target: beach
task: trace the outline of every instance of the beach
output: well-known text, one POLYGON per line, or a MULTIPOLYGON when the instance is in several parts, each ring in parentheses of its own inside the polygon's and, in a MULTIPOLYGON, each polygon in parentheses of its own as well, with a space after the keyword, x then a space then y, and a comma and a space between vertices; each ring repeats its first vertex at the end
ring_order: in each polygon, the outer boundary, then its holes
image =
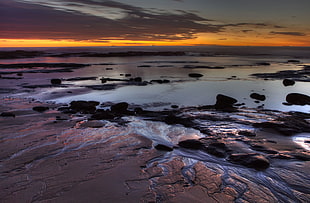
POLYGON ((107 47, 101 48, 23 50, 17 53, 12 50, 1 50, 6 58, 0 59, 1 128, 0 147, 1 152, 0 167, 0 202, 190 202, 308 202, 310 198, 309 160, 310 124, 310 69, 309 48, 279 48, 167 47, 142 47, 128 48, 107 47))

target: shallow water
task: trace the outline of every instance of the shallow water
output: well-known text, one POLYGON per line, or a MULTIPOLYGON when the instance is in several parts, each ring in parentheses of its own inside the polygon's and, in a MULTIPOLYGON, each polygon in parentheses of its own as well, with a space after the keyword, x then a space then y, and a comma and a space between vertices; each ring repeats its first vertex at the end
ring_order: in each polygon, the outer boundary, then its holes
MULTIPOLYGON (((241 103, 245 103, 245 106, 250 108, 257 107, 268 109, 284 111, 295 111, 310 112, 310 106, 286 106, 282 104, 285 100, 286 94, 295 92, 310 95, 310 82, 296 82, 295 86, 284 87, 281 80, 264 80, 249 76, 254 73, 271 73, 283 70, 299 70, 303 68, 302 64, 310 64, 310 59, 304 57, 305 50, 298 52, 292 48, 296 57, 302 57, 301 64, 295 63, 286 63, 288 59, 292 59, 291 56, 274 54, 275 50, 265 53, 267 55, 238 55, 235 50, 230 52, 230 55, 200 56, 203 51, 210 50, 201 48, 190 53, 186 56, 157 56, 125 57, 106 57, 102 58, 90 57, 69 57, 65 58, 49 57, 43 57, 28 59, 0 60, 0 63, 35 63, 39 62, 50 63, 77 63, 94 64, 85 68, 77 69, 69 73, 24 73, 22 80, 17 81, 17 89, 26 84, 30 85, 35 84, 49 84, 50 78, 63 78, 63 84, 67 87, 61 88, 57 87, 51 88, 32 89, 20 90, 19 93, 23 96, 29 96, 46 101, 53 101, 61 103, 65 103, 75 100, 96 100, 102 102, 118 102, 125 101, 132 104, 143 105, 148 108, 155 109, 166 108, 173 104, 181 106, 190 106, 214 104, 216 95, 223 94, 236 98, 241 103), (124 85, 117 85, 120 82, 109 82, 105 84, 116 84, 116 88, 109 90, 94 90, 85 86, 98 85, 102 85, 100 78, 129 79, 122 74, 131 74, 131 77, 140 77, 145 81, 164 79, 170 80, 169 84, 158 84, 154 83, 146 86, 124 85), (265 95, 267 97, 266 101, 257 103, 248 96, 254 92, 265 95), (97 77, 97 80, 71 81, 64 81, 67 79, 77 77, 91 77, 97 77), (185 68, 188 66, 221 66, 225 69, 189 68, 185 68), (204 76, 198 79, 188 77, 188 73, 202 73, 204 76), (269 62, 269 66, 256 65, 262 62, 269 62), (73 93, 66 93, 69 91, 73 93)), ((7 82, 14 83, 7 80, 0 80, 4 87, 13 87, 7 82)), ((140 48, 143 50, 153 50, 149 48, 140 48)), ((52 50, 55 51, 61 52, 61 50, 52 50)), ((242 54, 243 49, 239 49, 242 54)))

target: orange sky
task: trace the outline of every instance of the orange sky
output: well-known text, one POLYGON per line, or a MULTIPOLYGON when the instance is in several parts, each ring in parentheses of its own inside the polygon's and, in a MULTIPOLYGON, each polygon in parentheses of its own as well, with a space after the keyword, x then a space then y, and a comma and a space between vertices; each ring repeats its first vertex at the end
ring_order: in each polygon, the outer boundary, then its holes
POLYGON ((29 0, 0 0, 0 47, 64 47, 87 46, 177 46, 212 45, 245 46, 310 46, 310 15, 307 8, 310 8, 310 0, 299 0, 295 1, 283 0, 281 4, 267 0, 253 1, 249 4, 244 0, 236 0, 232 3, 228 0, 216 1, 209 0, 177 1, 157 0, 137 3, 137 0, 109 1, 100 2, 93 0, 82 1, 78 0, 51 1, 29 0))

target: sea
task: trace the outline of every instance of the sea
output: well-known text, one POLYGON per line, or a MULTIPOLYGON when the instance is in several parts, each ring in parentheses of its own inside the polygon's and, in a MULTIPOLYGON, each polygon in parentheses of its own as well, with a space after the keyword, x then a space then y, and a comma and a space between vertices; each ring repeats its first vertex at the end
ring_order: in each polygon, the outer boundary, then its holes
POLYGON ((292 86, 284 86, 282 82, 283 78, 258 78, 252 75, 259 73, 274 73, 288 70, 297 71, 310 64, 310 47, 230 47, 222 46, 160 47, 156 46, 138 47, 116 47, 82 47, 60 48, 1 48, 2 51, 24 50, 29 51, 43 51, 52 55, 70 53, 115 53, 138 52, 184 52, 184 55, 157 56, 153 55, 105 57, 78 57, 74 56, 62 57, 52 57, 46 56, 42 57, 0 60, 0 64, 29 63, 71 63, 90 64, 90 66, 69 72, 53 73, 25 73, 23 77, 23 84, 48 84, 51 78, 60 78, 65 86, 57 87, 38 88, 34 90, 17 93, 23 96, 29 96, 46 101, 53 101, 59 103, 67 103, 74 100, 94 100, 102 102, 127 102, 134 105, 139 105, 149 109, 163 109, 175 105, 181 107, 207 105, 213 105, 216 101, 216 95, 221 94, 236 98, 239 103, 248 108, 260 108, 283 111, 293 111, 310 112, 309 105, 302 106, 294 105, 285 105, 287 94, 292 93, 310 94, 310 88, 309 77, 298 81, 292 86), (109 81, 108 84, 116 84, 113 88, 97 89, 92 87, 102 85, 102 78, 109 78, 119 80, 124 80, 139 77, 144 81, 148 81, 148 85, 143 86, 123 84, 119 81, 109 81), (253 92, 266 96, 264 101, 254 100, 250 96, 253 92), (92 80, 67 80, 77 77, 92 77, 92 80), (195 78, 189 77, 189 73, 199 73, 203 77, 195 78), (159 84, 155 80, 165 80, 170 82, 159 84), (287 62, 292 60, 296 62, 287 62))

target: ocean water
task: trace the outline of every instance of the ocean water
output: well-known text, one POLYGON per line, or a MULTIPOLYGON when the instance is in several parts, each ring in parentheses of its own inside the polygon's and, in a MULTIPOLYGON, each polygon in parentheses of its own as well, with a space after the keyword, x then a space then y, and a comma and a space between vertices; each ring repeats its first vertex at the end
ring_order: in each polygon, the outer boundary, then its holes
POLYGON ((281 79, 264 80, 250 75, 256 73, 272 73, 284 70, 300 70, 306 65, 310 65, 310 48, 299 47, 223 47, 211 46, 209 47, 99 47, 77 48, 29 48, 23 50, 41 50, 51 54, 87 52, 98 53, 138 51, 146 52, 163 51, 167 52, 176 51, 184 51, 186 56, 144 56, 122 57, 44 57, 0 60, 0 64, 25 63, 80 63, 92 65, 66 73, 23 73, 23 84, 49 84, 50 78, 61 78, 65 87, 39 88, 19 92, 18 94, 46 101, 53 101, 59 103, 67 103, 74 100, 94 100, 102 102, 127 102, 134 105, 140 105, 145 108, 154 109, 168 108, 172 105, 177 105, 181 107, 214 104, 217 93, 237 98, 238 102, 249 108, 260 108, 283 111, 295 111, 310 112, 310 106, 287 106, 282 104, 285 100, 286 95, 295 92, 310 95, 310 82, 296 82, 295 86, 284 87, 281 79), (113 84, 117 86, 108 90, 95 90, 89 86, 102 85, 100 78, 124 79, 141 77, 143 81, 160 80, 170 80, 168 84, 160 84, 154 83, 143 86, 124 84, 117 82, 108 82, 104 84, 113 84), (251 99, 249 95, 254 92, 265 95, 267 100, 260 102, 251 99), (67 81, 67 79, 76 77, 96 77, 96 80, 67 81), (188 77, 188 73, 199 73, 204 76, 198 79, 188 77), (301 63, 286 63, 292 59, 299 60, 301 63), (223 67, 223 69, 209 69, 202 66, 217 67, 223 67), (258 64, 266 62, 271 64, 267 66, 258 64), (124 74, 130 74, 130 77, 125 77, 124 74))

